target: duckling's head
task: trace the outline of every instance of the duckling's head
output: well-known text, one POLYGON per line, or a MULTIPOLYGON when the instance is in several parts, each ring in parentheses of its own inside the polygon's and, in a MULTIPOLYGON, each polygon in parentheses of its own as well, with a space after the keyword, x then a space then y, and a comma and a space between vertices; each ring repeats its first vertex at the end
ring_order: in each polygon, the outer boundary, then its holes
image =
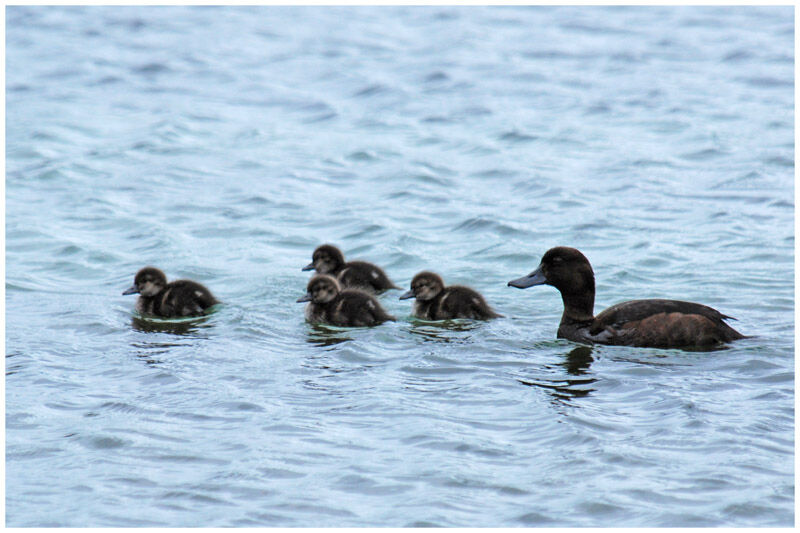
POLYGON ((151 297, 157 294, 167 286, 167 279, 164 273, 159 269, 152 267, 144 267, 136 274, 134 282, 132 286, 122 293, 124 295, 134 294, 138 293, 146 297, 151 297))
POLYGON ((415 298, 422 301, 433 299, 444 289, 444 284, 443 279, 437 274, 432 272, 424 271, 419 273, 411 280, 411 289, 398 298, 403 299, 415 298))
POLYGON ((332 245, 326 244, 316 248, 312 256, 312 262, 301 270, 306 271, 315 270, 320 274, 325 274, 336 271, 345 263, 343 254, 338 248, 332 245))
POLYGON ((319 274, 312 277, 309 281, 307 287, 307 293, 296 301, 299 302, 312 302, 316 304, 325 304, 333 300, 341 290, 341 288, 337 280, 331 276, 323 274, 319 274))
POLYGON ((555 247, 547 251, 542 258, 539 267, 528 275, 508 282, 508 286, 524 289, 532 286, 544 284, 552 285, 564 294, 594 293, 595 285, 593 270, 587 258, 579 250, 568 247, 555 247))

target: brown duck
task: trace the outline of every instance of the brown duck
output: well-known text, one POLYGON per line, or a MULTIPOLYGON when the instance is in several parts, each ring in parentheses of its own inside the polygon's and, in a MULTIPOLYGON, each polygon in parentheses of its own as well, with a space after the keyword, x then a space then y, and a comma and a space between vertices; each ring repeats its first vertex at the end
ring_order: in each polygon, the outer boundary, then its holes
POLYGON ((561 292, 564 310, 556 337, 578 342, 643 347, 679 348, 708 348, 745 337, 723 321, 732 318, 710 307, 701 304, 683 301, 659 299, 633 300, 617 304, 594 316, 595 281, 592 268, 587 258, 577 249, 566 247, 555 247, 545 253, 538 268, 528 275, 508 282, 509 286, 523 289, 536 285, 552 285, 561 292))

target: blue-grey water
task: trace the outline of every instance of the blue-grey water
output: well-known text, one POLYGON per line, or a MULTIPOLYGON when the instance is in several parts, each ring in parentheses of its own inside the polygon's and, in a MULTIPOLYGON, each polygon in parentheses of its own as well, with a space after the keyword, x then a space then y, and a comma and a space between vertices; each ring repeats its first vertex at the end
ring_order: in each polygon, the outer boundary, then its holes
POLYGON ((794 11, 792 7, 470 7, 176 7, 8 7, 6 11, 6 524, 20 526, 788 526, 794 524, 794 11), (596 311, 629 298, 663 297, 703 302, 739 319, 732 325, 752 337, 715 352, 583 346, 555 339, 562 301, 554 288, 508 289, 506 282, 533 270, 548 247, 577 246, 592 260, 598 282, 596 311), (423 268, 478 289, 504 318, 485 323, 423 323, 410 318, 411 305, 392 290, 379 299, 398 320, 372 329, 324 329, 304 323, 302 296, 312 250, 324 241, 340 245, 348 258, 373 260, 403 287, 423 268), (207 285, 225 304, 204 320, 185 323, 141 322, 132 315, 136 297, 122 295, 138 269, 149 264, 207 285))

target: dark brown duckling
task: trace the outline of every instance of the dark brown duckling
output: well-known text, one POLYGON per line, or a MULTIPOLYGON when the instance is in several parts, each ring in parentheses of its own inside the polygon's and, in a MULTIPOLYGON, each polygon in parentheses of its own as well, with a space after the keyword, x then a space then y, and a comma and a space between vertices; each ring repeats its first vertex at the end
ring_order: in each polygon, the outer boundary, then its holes
POLYGON ((342 252, 333 245, 325 244, 316 248, 312 256, 312 262, 301 270, 305 271, 314 270, 319 274, 328 274, 335 277, 343 288, 356 288, 372 293, 380 293, 389 289, 401 289, 393 284, 381 268, 371 263, 362 261, 355 261, 345 262, 342 252))
POLYGON ((168 318, 194 316, 202 315, 210 307, 219 303, 207 288, 200 284, 189 280, 178 280, 168 283, 165 274, 159 269, 152 267, 145 267, 136 274, 134 284, 121 294, 140 294, 136 304, 136 311, 142 314, 168 318))
POLYGON ((588 259, 577 249, 566 247, 555 247, 545 253, 538 268, 526 276, 510 281, 507 285, 523 289, 536 285, 546 284, 556 287, 562 295, 564 310, 556 337, 578 342, 641 347, 680 348, 708 348, 745 337, 723 321, 729 317, 710 307, 696 303, 673 300, 656 299, 634 300, 617 304, 594 316, 593 311, 595 292, 594 274, 588 259))
POLYGON ((320 323, 343 327, 361 327, 378 325, 386 321, 394 321, 395 318, 387 314, 374 296, 357 289, 341 289, 341 285, 334 277, 324 274, 319 274, 312 277, 308 282, 306 295, 298 299, 297 302, 309 302, 305 310, 306 319, 313 323, 320 323))
POLYGON ((441 320, 463 318, 484 320, 503 316, 494 312, 479 293, 470 288, 457 285, 446 287, 443 280, 439 275, 432 272, 425 271, 417 274, 411 281, 411 289, 402 295, 400 299, 416 298, 413 309, 413 315, 419 318, 429 320, 441 320))

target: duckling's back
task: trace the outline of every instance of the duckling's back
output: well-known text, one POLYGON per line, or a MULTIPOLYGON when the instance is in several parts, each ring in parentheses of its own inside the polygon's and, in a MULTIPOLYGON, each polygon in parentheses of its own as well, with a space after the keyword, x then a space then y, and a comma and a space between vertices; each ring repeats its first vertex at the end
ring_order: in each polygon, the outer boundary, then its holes
POLYGON ((331 303, 328 319, 334 325, 349 327, 360 327, 377 325, 387 321, 392 321, 396 319, 387 313, 373 296, 357 289, 344 289, 337 297, 335 301, 331 303))
POLYGON ((457 319, 461 318, 483 320, 502 317, 503 316, 494 312, 479 293, 468 287, 454 285, 446 288, 433 299, 425 301, 416 300, 414 310, 415 316, 429 320, 438 320, 457 319))
POLYGON ((168 284, 162 292, 154 297, 152 314, 167 317, 182 317, 202 314, 209 308, 218 302, 208 289, 196 282, 189 280, 177 280, 168 284))
POLYGON ((398 289, 391 281, 381 268, 371 263, 363 261, 352 261, 346 263, 337 275, 337 279, 344 287, 351 288, 356 288, 370 292, 379 293, 389 289, 398 289))
POLYGON ((486 302, 482 295, 468 287, 454 285, 446 288, 441 297, 439 305, 439 314, 448 316, 450 318, 466 318, 483 320, 491 318, 496 318, 501 316, 493 311, 486 302))

